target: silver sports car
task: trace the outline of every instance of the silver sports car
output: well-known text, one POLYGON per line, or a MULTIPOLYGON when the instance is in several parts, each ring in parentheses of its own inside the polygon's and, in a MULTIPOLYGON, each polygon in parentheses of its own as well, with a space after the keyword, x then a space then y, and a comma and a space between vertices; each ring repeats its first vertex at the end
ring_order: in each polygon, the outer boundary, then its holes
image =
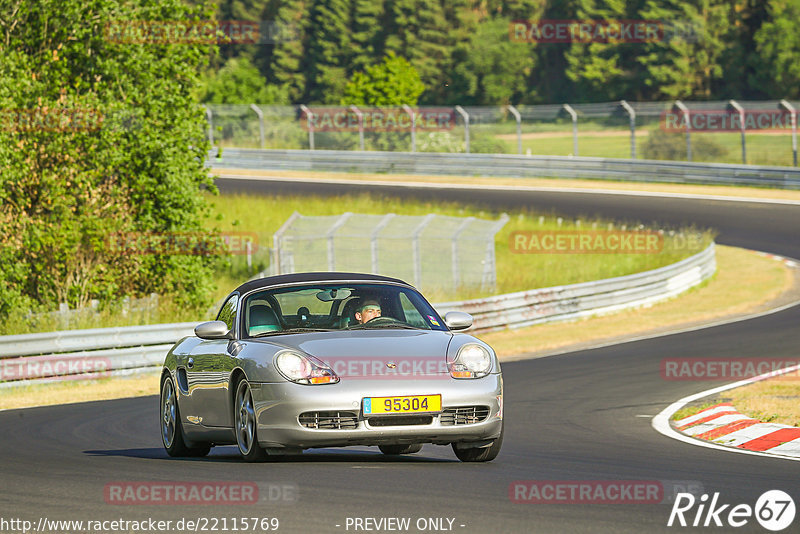
POLYGON ((471 335, 453 332, 471 327, 473 317, 463 312, 449 312, 442 318, 414 287, 400 280, 376 275, 345 273, 300 273, 265 278, 244 283, 229 295, 215 320, 197 325, 194 336, 183 338, 167 354, 162 375, 159 420, 164 447, 170 456, 205 456, 214 445, 236 444, 245 460, 258 462, 273 454, 296 454, 309 447, 378 446, 385 455, 417 453, 424 443, 450 445, 461 461, 491 461, 497 456, 503 441, 502 375, 494 349, 471 335))

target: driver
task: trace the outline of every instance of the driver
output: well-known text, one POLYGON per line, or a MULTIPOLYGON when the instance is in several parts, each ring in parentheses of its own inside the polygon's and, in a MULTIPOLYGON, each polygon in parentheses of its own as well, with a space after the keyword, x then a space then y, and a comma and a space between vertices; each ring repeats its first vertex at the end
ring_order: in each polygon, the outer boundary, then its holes
POLYGON ((361 324, 363 324, 377 317, 381 317, 381 308, 379 302, 374 299, 365 299, 361 304, 355 313, 356 320, 361 324))

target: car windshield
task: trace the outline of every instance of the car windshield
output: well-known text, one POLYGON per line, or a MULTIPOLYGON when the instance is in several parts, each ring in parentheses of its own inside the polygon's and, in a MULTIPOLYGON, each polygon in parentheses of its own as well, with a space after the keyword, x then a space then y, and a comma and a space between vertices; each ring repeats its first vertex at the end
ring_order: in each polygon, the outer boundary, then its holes
POLYGON ((256 337, 318 330, 399 329, 447 330, 442 319, 426 300, 416 291, 408 287, 374 283, 310 284, 262 290, 246 298, 243 308, 244 337, 256 337))

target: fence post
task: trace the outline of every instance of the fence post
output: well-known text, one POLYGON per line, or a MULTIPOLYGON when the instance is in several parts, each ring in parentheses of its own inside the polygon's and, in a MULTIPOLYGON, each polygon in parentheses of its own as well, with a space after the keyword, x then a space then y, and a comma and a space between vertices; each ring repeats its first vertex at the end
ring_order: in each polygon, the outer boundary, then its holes
POLYGON ((208 123, 208 139, 211 146, 213 147, 214 143, 213 124, 213 115, 211 109, 207 106, 203 105, 208 123))
POLYGON ((514 115, 517 125, 517 136, 518 154, 522 156, 522 148, 521 125, 521 115, 515 107, 511 105, 506 105, 507 109, 514 115))
POLYGON ((378 250, 378 236, 380 232, 390 221, 396 215, 392 213, 388 213, 378 223, 373 230, 370 237, 371 245, 371 271, 374 275, 379 273, 378 250))
POLYGON ((345 212, 330 228, 326 234, 328 253, 328 265, 329 271, 335 271, 335 261, 334 236, 335 232, 353 215, 351 212, 345 212))
POLYGON ((416 152, 416 115, 414 111, 409 105, 403 104, 402 107, 404 111, 408 114, 411 119, 411 153, 416 152))
POLYGON ((292 214, 284 223, 273 236, 273 246, 275 258, 276 271, 275 274, 282 274, 282 267, 283 255, 281 251, 281 242, 283 235, 295 220, 301 216, 296 210, 292 214))
POLYGON ((745 164, 747 163, 746 152, 746 143, 745 132, 746 128, 745 119, 745 109, 734 100, 729 100, 729 104, 739 115, 741 124, 740 127, 741 134, 742 156, 742 163, 745 164))
POLYGON ((454 109, 461 115, 464 121, 465 127, 465 143, 466 153, 470 153, 470 147, 469 124, 469 115, 460 105, 456 105, 454 109))
POLYGON ((474 217, 468 217, 462 221, 455 231, 452 237, 451 247, 452 263, 453 289, 455 291, 457 290, 460 282, 460 277, 458 257, 458 239, 460 235, 474 219, 474 217))
POLYGON ((792 144, 793 162, 793 166, 798 167, 797 148, 797 116, 795 108, 786 100, 782 99, 779 104, 779 107, 783 107, 789 111, 790 115, 790 120, 792 132, 792 144))
POLYGON ((486 289, 486 286, 491 289, 496 289, 496 258, 494 237, 510 219, 507 213, 502 213, 499 220, 493 225, 489 233, 490 238, 487 241, 487 255, 489 259, 484 265, 484 270, 482 278, 482 289, 486 289))
POLYGON ((674 106, 678 108, 683 114, 686 126, 687 159, 690 163, 692 160, 691 136, 690 117, 690 111, 686 105, 680 100, 675 100, 674 106))
POLYGON ((301 111, 306 114, 307 120, 309 140, 309 149, 314 151, 314 136, 313 119, 314 115, 308 107, 302 104, 300 106, 301 111))
POLYGON ((417 227, 413 231, 411 235, 412 239, 412 256, 414 271, 414 285, 418 288, 420 287, 422 278, 421 259, 421 255, 419 245, 419 235, 435 216, 435 214, 427 214, 417 227))
POLYGON ((573 127, 573 156, 578 157, 578 117, 576 112, 570 105, 565 103, 563 107, 570 115, 572 119, 573 127))
POLYGON ((259 120, 260 147, 263 149, 265 148, 265 137, 263 113, 255 104, 251 104, 250 107, 257 115, 259 120))
POLYGON ((348 108, 355 113, 358 119, 359 139, 359 146, 361 151, 365 151, 364 136, 363 113, 354 105, 352 105, 348 108))
POLYGON ((636 159, 636 144, 635 121, 636 117, 635 110, 624 100, 620 101, 620 105, 625 109, 629 116, 631 135, 631 159, 636 159))

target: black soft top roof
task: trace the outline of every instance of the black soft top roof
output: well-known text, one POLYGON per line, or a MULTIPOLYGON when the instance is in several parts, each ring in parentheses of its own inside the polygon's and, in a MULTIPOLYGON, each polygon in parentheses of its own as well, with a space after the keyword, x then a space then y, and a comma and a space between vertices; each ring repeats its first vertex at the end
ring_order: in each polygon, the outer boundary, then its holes
POLYGON ((354 280, 355 281, 373 281, 398 283, 408 285, 407 283, 399 279, 373 274, 338 272, 306 272, 272 276, 249 281, 242 284, 234 291, 243 294, 252 290, 266 288, 273 286, 292 283, 323 281, 354 280))

